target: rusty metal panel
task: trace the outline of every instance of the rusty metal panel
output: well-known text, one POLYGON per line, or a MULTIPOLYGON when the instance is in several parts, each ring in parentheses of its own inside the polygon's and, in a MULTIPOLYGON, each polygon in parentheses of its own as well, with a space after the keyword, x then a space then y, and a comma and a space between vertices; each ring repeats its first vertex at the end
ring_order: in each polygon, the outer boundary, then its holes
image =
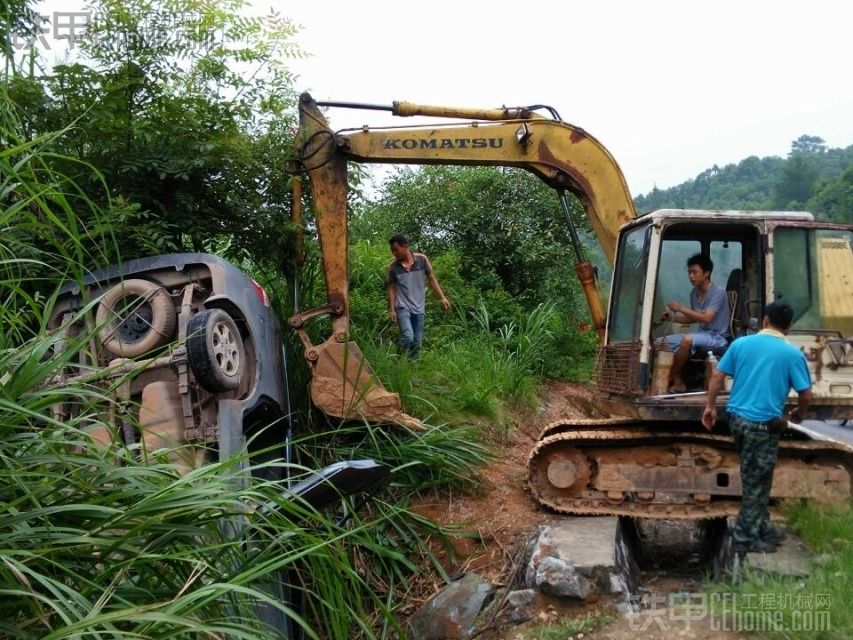
MULTIPOLYGON (((603 492, 644 492, 653 496, 659 494, 705 494, 713 496, 741 496, 742 490, 738 458, 731 453, 720 466, 710 467, 700 464, 670 464, 662 454, 657 464, 634 464, 617 458, 613 460, 604 455, 596 456, 597 474, 593 484, 596 490, 603 492)), ((771 498, 810 499, 824 503, 842 504, 850 498, 851 490, 849 473, 840 463, 835 465, 830 461, 809 463, 801 460, 780 460, 774 473, 771 498)))
POLYGON ((605 345, 599 348, 597 359, 593 375, 593 382, 600 391, 620 395, 641 395, 645 392, 637 387, 639 360, 641 345, 640 341, 635 342, 605 345))

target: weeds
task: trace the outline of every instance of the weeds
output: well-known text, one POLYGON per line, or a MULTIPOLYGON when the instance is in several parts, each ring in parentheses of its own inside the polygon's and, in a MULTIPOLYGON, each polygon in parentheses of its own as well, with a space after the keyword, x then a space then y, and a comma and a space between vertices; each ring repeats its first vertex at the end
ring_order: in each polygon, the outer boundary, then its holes
POLYGON ((831 507, 802 502, 788 507, 788 520, 791 527, 816 553, 822 554, 820 563, 814 565, 807 577, 782 576, 745 569, 744 581, 735 585, 718 585, 714 590, 722 595, 714 613, 721 617, 724 612, 730 622, 748 617, 756 625, 761 624, 762 637, 786 639, 812 638, 825 639, 845 639, 853 636, 853 612, 848 605, 853 597, 853 584, 849 578, 853 570, 853 546, 848 539, 853 526, 853 512, 849 507, 831 507))
POLYGON ((434 420, 456 424, 488 421, 487 428, 505 436, 511 411, 520 406, 530 406, 535 402, 537 389, 553 343, 550 327, 554 321, 554 306, 540 305, 518 322, 513 321, 499 327, 491 327, 492 319, 483 300, 470 313, 470 328, 450 343, 430 343, 419 361, 412 363, 398 356, 392 346, 375 344, 364 350, 385 386, 401 395, 404 408, 410 413, 434 420))
POLYGON ((528 628, 518 637, 524 640, 565 640, 576 637, 574 634, 587 634, 599 630, 614 620, 616 616, 610 612, 589 612, 583 617, 572 617, 566 616, 552 621, 535 624, 528 628))
MULTIPOLYGON (((394 614, 397 592, 417 569, 428 537, 441 537, 445 530, 405 509, 413 485, 442 486, 473 478, 473 468, 484 455, 467 434, 450 429, 411 439, 376 433, 340 448, 353 456, 382 455, 395 467, 395 489, 359 512, 349 499, 322 513, 286 497, 286 483, 263 480, 267 466, 285 466, 281 459, 254 466, 245 454, 213 462, 182 475, 169 461, 169 451, 141 451, 141 445, 124 445, 103 409, 114 401, 107 387, 58 378, 80 349, 89 349, 89 335, 83 335, 54 351, 55 338, 46 326, 58 289, 65 280, 78 280, 114 255, 107 223, 97 233, 80 225, 74 210, 85 205, 97 221, 99 211, 67 177, 53 170, 50 155, 42 148, 50 139, 27 143, 16 138, 13 113, 2 113, 4 145, 0 156, 0 350, 0 637, 29 638, 201 637, 270 638, 280 633, 269 628, 261 611, 287 613, 291 624, 313 638, 375 637, 373 624, 397 632, 394 614), (73 417, 54 416, 51 408, 72 399, 78 407, 73 417), (104 429, 112 435, 110 444, 97 443, 88 433, 104 429)), ((306 465, 338 454, 318 441, 306 465)), ((298 481, 307 468, 289 464, 289 475, 298 481)), ((343 440, 347 434, 330 435, 328 441, 343 440)))

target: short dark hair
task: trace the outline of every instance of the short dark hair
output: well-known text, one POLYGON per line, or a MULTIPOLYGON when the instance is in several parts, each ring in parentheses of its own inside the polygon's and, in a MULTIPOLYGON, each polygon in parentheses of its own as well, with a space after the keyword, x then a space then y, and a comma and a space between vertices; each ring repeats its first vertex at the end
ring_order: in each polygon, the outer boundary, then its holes
POLYGON ((693 265, 699 265, 703 272, 707 272, 712 273, 714 266, 712 260, 700 253, 692 256, 687 260, 687 266, 688 268, 693 265))
POLYGON ((389 245, 396 244, 400 246, 408 246, 408 240, 405 235, 401 234, 394 234, 389 240, 389 245))
POLYGON ((789 304, 780 302, 774 302, 769 304, 765 308, 765 315, 768 319, 771 325, 779 329, 788 330, 792 324, 793 320, 794 312, 792 308, 789 304))

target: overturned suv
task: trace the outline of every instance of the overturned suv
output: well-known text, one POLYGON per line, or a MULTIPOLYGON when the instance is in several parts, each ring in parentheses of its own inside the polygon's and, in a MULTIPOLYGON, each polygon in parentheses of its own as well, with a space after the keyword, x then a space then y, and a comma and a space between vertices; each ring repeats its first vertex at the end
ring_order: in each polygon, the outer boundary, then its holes
MULTIPOLYGON (((225 260, 208 254, 172 254, 134 260, 88 274, 83 283, 64 286, 50 320, 50 327, 63 333, 58 349, 94 334, 88 345, 75 345, 76 357, 67 373, 83 380, 109 381, 118 402, 111 404, 111 423, 117 426, 121 438, 128 444, 141 443, 143 452, 166 448, 174 451, 171 461, 184 471, 204 463, 208 455, 228 459, 242 450, 253 435, 251 447, 265 456, 285 458, 290 427, 288 400, 279 325, 263 288, 225 260)), ((90 434, 98 440, 107 441, 114 436, 104 427, 90 434)), ((59 419, 75 412, 73 404, 54 408, 59 419)))
MULTIPOLYGON (((388 480, 388 468, 371 460, 342 461, 317 471, 294 485, 287 476, 291 465, 264 465, 259 463, 290 458, 291 426, 284 354, 278 322, 263 287, 226 261, 210 254, 167 254, 134 260, 89 274, 82 283, 63 286, 48 325, 59 334, 56 351, 66 350, 71 359, 62 375, 110 389, 109 423, 117 428, 95 427, 90 436, 107 445, 115 436, 128 444, 140 444, 140 454, 166 449, 172 463, 184 472, 215 459, 225 460, 242 454, 248 445, 253 472, 270 480, 286 480, 285 497, 322 508, 344 495, 377 492, 388 480)), ((283 638, 301 638, 300 628, 277 608, 260 603, 256 614, 283 638)), ((293 607, 297 600, 285 574, 263 587, 293 607)), ((53 408, 58 420, 74 416, 82 408, 71 401, 53 408)))

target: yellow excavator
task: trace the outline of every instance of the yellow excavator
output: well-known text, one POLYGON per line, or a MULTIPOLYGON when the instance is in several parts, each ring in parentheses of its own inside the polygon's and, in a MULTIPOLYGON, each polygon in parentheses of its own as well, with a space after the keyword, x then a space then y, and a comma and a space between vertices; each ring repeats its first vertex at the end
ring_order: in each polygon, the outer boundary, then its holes
MULTIPOLYGON (((714 281, 725 282, 731 313, 731 334, 736 337, 756 331, 765 303, 782 299, 795 307, 795 325, 788 338, 806 354, 814 385, 809 418, 848 421, 853 413, 853 227, 816 221, 810 213, 662 210, 638 218, 621 169, 604 146, 584 130, 563 121, 554 109, 544 106, 487 109, 455 108, 395 102, 390 107, 340 102, 318 103, 303 93, 297 142, 298 174, 307 174, 322 253, 328 304, 296 314, 288 321, 301 338, 312 371, 311 394, 315 405, 329 416, 401 424, 417 430, 421 422, 402 412, 398 396, 382 388, 356 344, 350 340, 347 255, 347 167, 349 162, 370 163, 514 166, 530 171, 556 190, 573 240, 577 272, 601 341, 593 382, 599 402, 585 419, 561 421, 545 426, 529 458, 529 486, 535 499, 557 512, 679 519, 720 517, 737 513, 741 491, 738 456, 725 424, 708 434, 698 421, 705 402, 706 362, 699 357, 682 370, 690 392, 670 395, 666 391, 673 352, 658 348, 658 337, 685 329, 658 321, 666 302, 686 296, 685 260, 698 252, 714 260, 714 281), (594 269, 587 260, 567 208, 566 191, 578 197, 613 271, 608 312, 602 310, 594 269), (331 130, 320 107, 384 109, 398 116, 425 116, 439 119, 437 124, 331 130), (313 345, 304 329, 307 320, 329 315, 333 332, 323 344, 313 345)), ((845 503, 850 497, 853 451, 848 446, 791 432, 782 441, 771 498, 806 498, 845 503)), ((294 200, 294 213, 301 215, 301 186, 294 200)))

